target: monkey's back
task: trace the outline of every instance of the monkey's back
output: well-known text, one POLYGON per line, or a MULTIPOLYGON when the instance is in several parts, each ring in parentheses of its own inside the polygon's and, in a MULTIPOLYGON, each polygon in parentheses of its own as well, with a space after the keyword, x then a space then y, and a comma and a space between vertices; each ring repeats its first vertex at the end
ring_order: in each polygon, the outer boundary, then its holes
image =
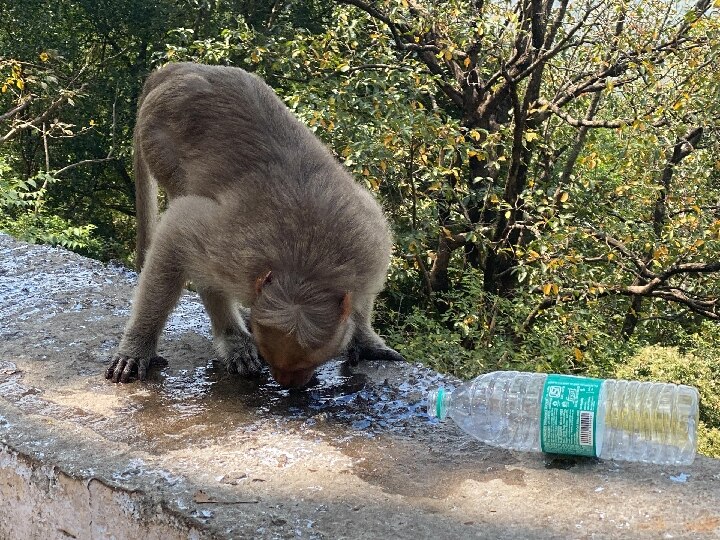
POLYGON ((244 238, 240 245, 218 241, 217 250, 234 250, 233 257, 251 274, 267 269, 280 272, 285 267, 317 281, 325 280, 347 290, 373 294, 381 289, 389 260, 390 238, 388 226, 380 207, 369 192, 357 184, 320 141, 294 117, 278 97, 261 79, 238 68, 218 67, 181 63, 166 66, 148 77, 140 102, 135 138, 137 151, 141 151, 152 174, 167 191, 171 199, 188 194, 217 200, 223 226, 244 238))

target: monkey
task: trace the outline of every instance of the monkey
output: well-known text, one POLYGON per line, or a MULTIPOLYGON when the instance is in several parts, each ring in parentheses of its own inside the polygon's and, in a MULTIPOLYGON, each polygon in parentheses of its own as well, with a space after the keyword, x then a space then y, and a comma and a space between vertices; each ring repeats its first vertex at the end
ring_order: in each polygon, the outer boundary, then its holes
POLYGON ((210 318, 215 351, 228 372, 249 376, 261 371, 265 362, 274 380, 285 388, 303 388, 320 365, 343 354, 355 363, 360 359, 404 361, 370 326, 375 297, 384 287, 392 249, 390 227, 381 207, 369 190, 360 185, 307 126, 300 122, 261 77, 236 67, 175 63, 163 67, 149 75, 141 92, 133 138, 137 225, 136 261, 140 272, 129 318, 118 348, 104 374, 115 383, 146 379, 148 368, 157 357, 159 336, 187 281, 193 283, 210 318), (159 212, 158 187, 167 194, 167 208, 159 212))

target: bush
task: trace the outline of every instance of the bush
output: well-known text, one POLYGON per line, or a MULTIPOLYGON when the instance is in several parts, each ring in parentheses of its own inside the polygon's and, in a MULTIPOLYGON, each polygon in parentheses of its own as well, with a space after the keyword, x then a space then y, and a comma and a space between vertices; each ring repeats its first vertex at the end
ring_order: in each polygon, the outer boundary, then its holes
POLYGON ((383 295, 385 302, 377 306, 376 324, 389 336, 389 341, 410 360, 422 362, 439 371, 451 373, 459 378, 468 379, 489 371, 504 370, 580 374, 602 378, 613 371, 617 359, 630 357, 637 348, 636 343, 617 339, 603 323, 602 317, 589 308, 575 312, 558 307, 546 310, 531 326, 525 324, 533 308, 540 300, 536 294, 519 292, 511 299, 492 295, 482 289, 482 276, 479 271, 467 268, 458 288, 441 295, 435 295, 421 306, 413 305, 413 295, 402 275, 393 272, 383 295), (394 308, 401 313, 390 316, 389 311, 394 308))
POLYGON ((43 212, 37 214, 31 213, 23 213, 17 217, 13 217, 3 214, 0 207, 0 231, 6 232, 21 240, 32 243, 40 243, 63 247, 90 257, 99 258, 102 251, 102 243, 93 236, 94 225, 85 225, 77 226, 58 216, 48 215, 43 212))
POLYGON ((695 348, 683 350, 677 347, 646 346, 624 364, 617 367, 613 377, 632 380, 669 382, 697 387, 700 397, 699 453, 713 457, 720 457, 720 356, 717 352, 717 348, 705 348, 705 341, 698 333, 695 348))
POLYGON ((40 243, 63 247, 91 257, 100 258, 102 251, 102 242, 95 237, 93 233, 95 226, 91 224, 78 225, 48 211, 45 198, 49 186, 57 181, 50 175, 41 173, 32 178, 24 180, 14 175, 4 158, 0 155, 0 231, 9 233, 19 239, 32 243, 40 243))

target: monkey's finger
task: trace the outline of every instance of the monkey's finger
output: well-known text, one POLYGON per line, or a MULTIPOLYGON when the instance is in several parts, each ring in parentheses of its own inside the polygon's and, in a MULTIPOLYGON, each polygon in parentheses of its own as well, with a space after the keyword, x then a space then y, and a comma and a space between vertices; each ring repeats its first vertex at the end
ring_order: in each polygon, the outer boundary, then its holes
POLYGON ((351 346, 347 352, 347 361, 350 366, 356 366, 359 364, 360 356, 360 351, 359 347, 355 346, 351 346))
POLYGON ((368 349, 364 349, 361 353, 361 358, 368 360, 377 360, 399 362, 405 362, 406 360, 402 355, 393 349, 386 347, 388 348, 368 349))
POLYGON ((264 361, 259 354, 257 350, 254 350, 252 355, 251 372, 256 374, 262 371, 264 361))
POLYGON ((120 382, 120 378, 125 367, 125 362, 121 360, 118 364, 114 371, 113 376, 111 379, 113 383, 118 383, 120 382))
POLYGON ((141 361, 138 365, 138 380, 143 382, 146 378, 147 371, 147 367, 145 363, 141 361))
POLYGON ((125 367, 122 371, 120 378, 120 383, 127 383, 130 379, 131 375, 137 370, 137 363, 136 359, 132 358, 128 358, 125 367))
POLYGON ((105 374, 105 378, 108 379, 112 379, 117 365, 120 361, 120 357, 115 356, 111 362, 111 363, 107 368, 105 374))
POLYGON ((112 382, 116 383, 120 382, 121 376, 128 362, 128 358, 124 356, 118 356, 116 360, 115 367, 111 378, 112 382))
POLYGON ((225 362, 224 363, 228 373, 232 374, 236 374, 240 372, 239 365, 241 361, 236 355, 225 362))
POLYGON ((242 360, 240 363, 238 371, 241 375, 247 376, 251 376, 255 374, 259 371, 259 363, 256 356, 252 355, 242 360))

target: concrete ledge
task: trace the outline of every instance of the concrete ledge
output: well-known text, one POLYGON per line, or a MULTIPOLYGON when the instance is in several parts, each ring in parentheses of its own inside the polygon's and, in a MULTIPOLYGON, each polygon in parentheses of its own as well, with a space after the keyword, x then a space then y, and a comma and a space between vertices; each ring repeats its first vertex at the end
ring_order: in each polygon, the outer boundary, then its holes
POLYGON ((110 538, 117 537, 159 540, 180 539, 184 538, 197 539, 208 536, 199 531, 197 525, 169 508, 160 500, 155 501, 145 493, 109 486, 97 478, 75 478, 50 465, 11 450, 6 446, 0 449, 0 499, 4 518, 0 530, 3 538, 13 539, 32 538, 110 538))
POLYGON ((0 234, 0 538, 506 538, 720 538, 720 461, 700 457, 692 467, 658 467, 586 460, 549 461, 544 457, 495 450, 471 440, 451 424, 436 425, 427 420, 422 402, 426 389, 446 379, 418 365, 387 365, 368 363, 352 370, 336 362, 326 365, 314 386, 300 393, 281 390, 267 376, 249 382, 214 369, 207 320, 196 296, 185 294, 165 333, 160 352, 171 364, 144 384, 114 385, 102 378, 103 369, 123 330, 136 275, 121 268, 108 266, 61 250, 24 244, 0 234))

